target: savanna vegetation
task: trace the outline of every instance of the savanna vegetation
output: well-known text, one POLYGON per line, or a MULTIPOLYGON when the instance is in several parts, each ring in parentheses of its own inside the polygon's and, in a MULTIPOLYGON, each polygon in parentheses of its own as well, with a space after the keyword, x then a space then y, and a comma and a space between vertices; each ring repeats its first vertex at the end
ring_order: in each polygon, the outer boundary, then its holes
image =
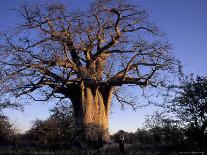
MULTIPOLYGON (((111 141, 101 147, 100 144, 95 143, 92 141, 90 142, 93 147, 89 147, 83 142, 77 143, 74 139, 80 135, 80 131, 75 126, 74 118, 70 110, 69 112, 70 107, 63 104, 51 109, 51 116, 46 120, 35 120, 31 129, 24 134, 15 134, 9 123, 8 119, 4 118, 7 126, 1 122, 1 140, 4 139, 1 144, 1 150, 9 154, 16 153, 19 151, 19 153, 31 154, 34 152, 41 153, 42 152, 50 154, 54 152, 57 154, 120 154, 118 147, 121 131, 119 131, 111 136, 111 141)), ((136 132, 124 132, 125 144, 125 154, 179 154, 179 152, 202 152, 206 151, 207 134, 205 131, 202 138, 200 135, 195 123, 181 120, 180 118, 173 119, 167 115, 167 113, 155 111, 152 115, 148 115, 146 116, 143 128, 138 128, 136 132)))
MULTIPOLYGON (((177 154, 181 152, 202 152, 207 150, 207 76, 186 76, 182 73, 180 61, 175 58, 163 32, 154 24, 150 22, 148 12, 123 0, 96 0, 87 11, 68 11, 67 7, 61 4, 41 5, 32 5, 23 4, 17 11, 21 18, 20 23, 10 31, 0 33, 0 138, 1 152, 8 154, 16 153, 23 154, 31 154, 36 151, 47 151, 58 154, 120 154, 118 147, 121 134, 124 134, 125 154, 177 154), (139 98, 130 98, 127 92, 128 86, 142 90, 146 88, 155 92, 159 92, 164 99, 163 103, 156 103, 164 112, 157 111, 151 115, 147 115, 143 128, 138 128, 136 132, 130 133, 119 131, 113 135, 109 135, 109 117, 112 103, 120 103, 121 107, 130 106, 134 109, 138 108, 136 102, 139 98), (3 114, 2 110, 6 108, 23 108, 29 101, 51 102, 57 101, 57 105, 50 110, 50 117, 45 120, 34 120, 32 127, 25 134, 18 134, 9 121, 8 117, 3 114), (177 83, 173 83, 172 77, 179 79, 177 83)), ((149 101, 149 105, 156 102, 149 101)))
MULTIPOLYGON (((145 121, 142 128, 138 128, 136 132, 132 133, 124 132, 125 144, 125 153, 128 154, 132 153, 137 154, 177 154, 180 152, 206 152, 207 141, 206 118, 207 114, 206 105, 207 107, 206 98, 207 77, 193 76, 189 77, 185 77, 181 80, 181 84, 168 87, 172 94, 166 93, 166 102, 162 107, 164 112, 155 111, 152 115, 148 115, 145 117, 145 121)), ((77 142, 75 139, 81 135, 81 130, 76 125, 72 107, 66 102, 63 102, 50 110, 51 116, 46 120, 35 120, 31 129, 24 134, 16 134, 15 131, 6 116, 1 115, 0 130, 1 146, 10 147, 9 151, 22 149, 28 153, 28 151, 46 151, 69 154, 69 153, 76 154, 86 154, 84 153, 93 154, 119 154, 118 145, 122 131, 119 131, 110 136, 111 141, 104 145, 102 141, 95 142, 93 141, 87 141, 93 147, 88 147, 84 141, 84 139, 78 138, 81 141, 77 142)))

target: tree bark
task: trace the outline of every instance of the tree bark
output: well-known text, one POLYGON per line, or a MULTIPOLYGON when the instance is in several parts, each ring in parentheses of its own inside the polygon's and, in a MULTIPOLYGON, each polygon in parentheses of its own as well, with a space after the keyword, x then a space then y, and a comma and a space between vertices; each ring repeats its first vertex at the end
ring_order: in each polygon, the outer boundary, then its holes
POLYGON ((74 115, 78 126, 83 128, 83 134, 84 138, 88 141, 102 141, 107 142, 110 140, 110 136, 108 131, 109 125, 109 114, 112 96, 113 88, 104 86, 94 87, 86 87, 82 81, 79 91, 76 96, 72 96, 71 100, 73 105, 74 111, 74 115))

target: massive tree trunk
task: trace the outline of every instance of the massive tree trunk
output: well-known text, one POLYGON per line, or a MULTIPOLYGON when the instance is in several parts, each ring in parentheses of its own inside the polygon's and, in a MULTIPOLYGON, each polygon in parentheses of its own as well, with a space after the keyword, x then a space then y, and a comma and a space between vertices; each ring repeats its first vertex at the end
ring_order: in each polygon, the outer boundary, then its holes
POLYGON ((74 109, 74 113, 76 121, 79 127, 83 127, 83 135, 86 140, 91 141, 97 141, 101 140, 107 142, 110 140, 108 129, 109 125, 109 114, 112 96, 113 88, 104 86, 94 87, 88 87, 84 85, 84 83, 83 82, 80 86, 78 91, 74 92, 75 93, 76 93, 75 97, 74 94, 71 99, 74 109))

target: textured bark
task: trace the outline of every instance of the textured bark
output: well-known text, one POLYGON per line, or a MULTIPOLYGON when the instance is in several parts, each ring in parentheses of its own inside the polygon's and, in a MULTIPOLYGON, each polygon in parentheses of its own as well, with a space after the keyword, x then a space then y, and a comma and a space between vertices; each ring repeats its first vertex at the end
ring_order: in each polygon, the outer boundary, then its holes
POLYGON ((110 140, 108 129, 109 127, 109 114, 112 96, 112 91, 114 90, 110 87, 111 88, 105 87, 97 87, 93 88, 89 87, 85 87, 83 83, 82 83, 80 87, 81 87, 76 99, 74 97, 72 100, 76 121, 78 125, 83 127, 84 134, 84 138, 87 140, 92 141, 97 141, 101 140, 106 142, 110 140))

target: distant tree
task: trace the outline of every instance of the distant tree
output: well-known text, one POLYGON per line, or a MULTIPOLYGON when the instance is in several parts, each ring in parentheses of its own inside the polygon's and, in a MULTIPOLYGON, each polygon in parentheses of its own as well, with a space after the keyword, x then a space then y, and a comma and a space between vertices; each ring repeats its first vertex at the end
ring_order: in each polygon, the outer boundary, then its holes
POLYGON ((158 144, 162 143, 163 144, 177 145, 182 143, 184 139, 184 132, 182 128, 181 129, 179 120, 172 119, 167 113, 163 112, 156 111, 151 115, 147 115, 145 119, 145 128, 149 130, 148 131, 152 138, 153 142, 153 143, 158 144))
POLYGON ((207 130, 207 77, 205 76, 200 76, 194 77, 192 74, 191 76, 187 76, 181 79, 180 84, 175 86, 170 87, 171 94, 168 97, 167 102, 170 103, 169 106, 170 109, 177 114, 177 115, 183 122, 187 127, 188 129, 188 137, 192 136, 195 141, 200 146, 198 147, 203 147, 204 138, 205 130, 207 130), (191 130, 193 132, 189 133, 191 130))
POLYGON ((11 98, 10 94, 18 98, 26 96, 37 101, 47 101, 53 98, 67 98, 72 102, 74 114, 77 124, 84 127, 84 131, 86 139, 96 140, 100 138, 105 141, 109 141, 108 124, 111 101, 113 96, 122 104, 135 105, 119 94, 119 89, 125 85, 136 86, 143 88, 147 86, 152 87, 162 86, 166 81, 168 73, 174 73, 175 66, 179 62, 171 55, 169 44, 165 41, 163 33, 153 24, 148 21, 148 15, 146 11, 141 9, 122 0, 96 0, 86 12, 74 11, 69 12, 65 6, 60 4, 45 5, 22 5, 19 11, 21 17, 20 24, 10 32, 8 31, 0 33, 0 93, 11 98), (95 126, 99 128, 95 133, 90 128, 95 126))
POLYGON ((61 144, 63 148, 64 147, 69 146, 76 135, 79 129, 75 127, 75 123, 71 107, 69 107, 67 102, 67 105, 63 104, 58 105, 51 109, 51 115, 48 119, 44 120, 35 120, 31 129, 26 133, 25 137, 30 141, 34 143, 36 143, 37 146, 44 145, 47 147, 56 147, 56 148, 60 147, 61 144))
POLYGON ((142 128, 140 129, 139 127, 135 133, 137 138, 137 142, 135 143, 142 144, 152 144, 152 137, 148 130, 144 128, 142 128))
POLYGON ((71 144, 76 136, 78 136, 79 133, 80 135, 80 128, 76 126, 72 106, 67 103, 69 102, 62 102, 62 103, 56 106, 50 110, 51 114, 50 119, 55 119, 57 120, 59 125, 58 126, 59 132, 58 130, 59 137, 59 141, 61 141, 68 144, 71 144))
POLYGON ((19 132, 17 128, 16 128, 10 123, 9 119, 3 112, 4 109, 9 109, 7 108, 11 109, 9 108, 15 109, 22 110, 22 105, 18 103, 12 103, 7 100, 7 101, 3 99, 2 101, 0 97, 0 146, 7 145, 13 145, 12 142, 14 140, 15 136, 19 132))
POLYGON ((178 121, 170 120, 170 123, 164 124, 166 125, 162 127, 163 140, 164 144, 171 145, 176 145, 178 146, 183 144, 184 143, 185 135, 185 131, 181 126, 180 128, 180 123, 176 122, 178 121))
POLYGON ((120 139, 121 136, 124 135, 124 141, 127 143, 129 143, 129 134, 131 134, 122 130, 120 130, 118 131, 112 135, 112 140, 113 138, 114 142, 119 143, 120 139))
POLYGON ((32 139, 33 140, 40 144, 48 144, 48 142, 52 140, 56 140, 57 133, 56 135, 56 133, 58 129, 58 125, 57 121, 53 120, 48 120, 44 121, 42 120, 35 120, 33 123, 33 125, 31 129, 27 132, 32 139))
POLYGON ((1 146, 8 145, 9 145, 10 140, 14 133, 13 128, 12 130, 12 125, 9 121, 8 117, 4 115, 1 114, 0 117, 0 144, 1 146))
POLYGON ((144 124, 145 126, 145 128, 150 129, 157 127, 163 127, 165 125, 166 115, 164 112, 155 111, 154 113, 150 115, 146 115, 144 124))

